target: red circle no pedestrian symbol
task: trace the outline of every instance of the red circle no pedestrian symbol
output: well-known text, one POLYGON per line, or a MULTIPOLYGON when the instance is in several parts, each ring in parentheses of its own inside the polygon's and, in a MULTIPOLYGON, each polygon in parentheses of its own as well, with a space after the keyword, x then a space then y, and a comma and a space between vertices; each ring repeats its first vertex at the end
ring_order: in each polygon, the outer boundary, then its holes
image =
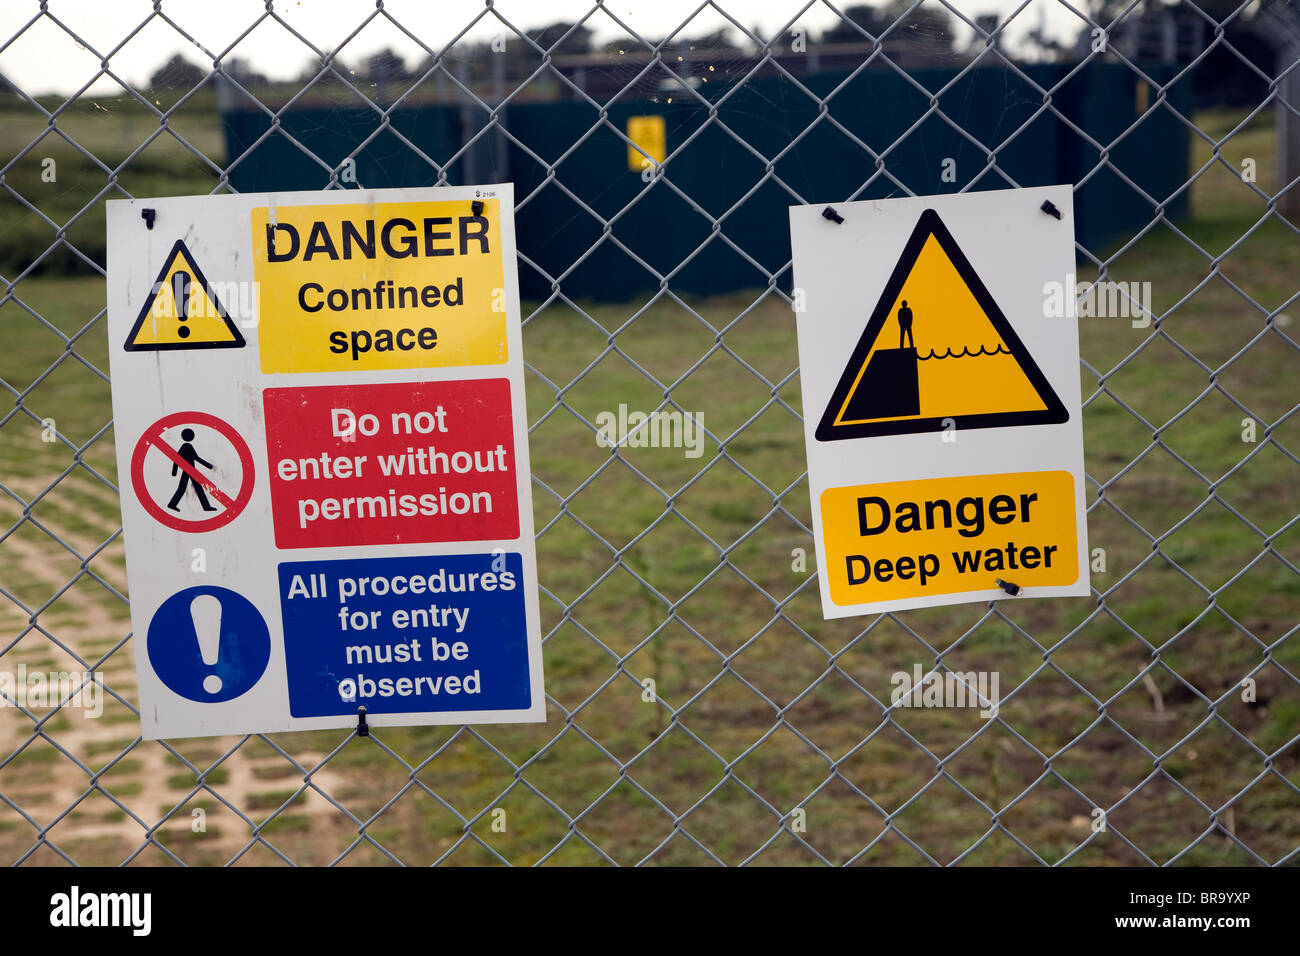
POLYGON ((193 411, 170 414, 147 428, 135 445, 130 467, 133 490, 146 511, 165 526, 183 532, 200 533, 223 527, 238 516, 250 500, 254 483, 254 465, 248 445, 233 427, 214 415, 193 411))

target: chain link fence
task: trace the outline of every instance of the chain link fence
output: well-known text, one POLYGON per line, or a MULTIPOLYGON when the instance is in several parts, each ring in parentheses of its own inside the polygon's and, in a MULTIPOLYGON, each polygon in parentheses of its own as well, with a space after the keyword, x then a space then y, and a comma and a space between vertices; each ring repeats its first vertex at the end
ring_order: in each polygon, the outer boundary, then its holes
MULTIPOLYGON (((1284 52, 1270 65, 1236 33, 1257 14, 1246 4, 1177 3, 1174 37, 1157 67, 1142 57, 1144 39, 1164 22, 1156 6, 1029 0, 991 19, 944 0, 863 9, 791 4, 784 26, 760 34, 731 3, 701 3, 666 39, 641 36, 618 5, 596 4, 559 30, 537 32, 489 2, 434 40, 381 0, 326 48, 303 15, 273 3, 229 10, 240 26, 218 47, 193 27, 195 5, 163 3, 108 44, 44 1, 11 12, 0 64, 28 44, 78 47, 99 65, 73 95, 41 96, 9 83, 0 184, 9 249, 0 253, 0 381, 11 401, 0 417, 0 691, 0 857, 12 863, 446 863, 1287 864, 1300 854, 1300 552, 1294 323, 1299 236, 1281 206, 1297 174, 1277 144, 1275 115, 1300 116, 1278 91, 1300 63, 1284 52), (152 742, 139 739, 105 357, 103 201, 110 198, 227 191, 268 141, 285 142, 319 174, 298 188, 355 188, 358 159, 381 138, 430 185, 477 181, 507 152, 530 166, 516 214, 561 198, 569 211, 518 253, 525 290, 525 346, 549 715, 544 725, 385 729, 152 742), (764 191, 789 204, 913 194, 920 164, 940 192, 1034 184, 1001 161, 1035 123, 1049 123, 1079 165, 1075 196, 1106 176, 1128 187, 1104 200, 1126 226, 1078 248, 1081 289, 1119 287, 1122 316, 1099 309, 1080 321, 1094 598, 963 606, 830 622, 820 618, 806 482, 788 263, 750 253, 753 243, 788 231, 783 217, 734 229, 764 191), (596 420, 621 409, 690 411, 705 423, 700 449, 606 447, 596 420), (999 675, 1000 708, 904 707, 894 692, 903 674, 999 675), (136 41, 163 47, 179 37, 206 66, 166 95, 131 84, 114 65, 136 41), (1060 105, 1091 65, 1121 70, 1133 100, 1092 103, 1127 119, 1108 137, 1060 105), (666 265, 643 254, 627 227, 637 210, 668 201, 686 210, 673 226, 703 237, 666 265), (883 75, 907 87, 917 109, 887 143, 846 89, 883 75), (583 130, 551 153, 520 137, 511 109, 553 99, 582 114, 583 130), (300 83, 275 85, 237 65, 241 42, 266 31, 315 67, 300 83), (613 205, 570 175, 572 157, 596 138, 611 139, 633 198, 613 205), (633 99, 638 113, 672 105, 693 117, 659 162, 611 116, 633 99), (325 131, 342 103, 369 118, 340 159, 320 157, 289 121, 309 106, 325 131), (829 195, 801 173, 800 142, 834 131, 856 186, 829 195), (1188 175, 1154 194, 1115 157, 1155 117, 1174 128, 1144 153, 1188 175), (590 256, 611 256, 650 277, 630 301, 601 301, 578 279, 590 256), (422 103, 455 104, 462 136, 433 151, 397 119, 422 103), (985 139, 966 129, 964 82, 993 75, 1000 94, 975 104, 1018 120, 985 139), (748 267, 732 291, 701 293, 685 277, 694 261, 723 249, 748 267), (1041 44, 1034 56, 1058 66, 1050 75, 1027 64, 1022 28, 1048 12, 1082 40, 1041 44), (345 58, 377 36, 403 47, 419 68, 355 71, 345 58), (674 176, 708 148, 712 136, 747 153, 747 165, 716 163, 709 178, 674 176), (261 117, 266 131, 236 152, 219 124, 234 106, 261 117), (732 118, 779 124, 796 109, 810 118, 759 149, 732 118), (964 145, 956 179, 946 179, 943 147, 907 152, 937 130, 964 145), (1248 93, 1233 104, 1204 99, 1229 60, 1248 93), (545 242, 581 225, 593 238, 558 267, 545 242), (616 38, 595 54, 570 51, 585 29, 616 38), (112 98, 86 92, 107 78, 122 88, 112 98), (711 179, 731 181, 735 195, 719 202, 711 179)), ((1295 21, 1287 4, 1266 4, 1276 36, 1295 21)))

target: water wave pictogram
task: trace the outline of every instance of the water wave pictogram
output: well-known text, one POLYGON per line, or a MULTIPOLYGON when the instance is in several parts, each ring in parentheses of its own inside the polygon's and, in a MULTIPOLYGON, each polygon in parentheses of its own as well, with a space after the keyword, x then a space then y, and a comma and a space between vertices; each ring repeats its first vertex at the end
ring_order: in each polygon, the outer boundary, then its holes
POLYGON ((917 354, 917 360, 922 361, 938 359, 969 357, 977 357, 983 355, 991 356, 999 354, 1012 355, 1011 351, 1000 344, 991 352, 981 345, 978 350, 973 352, 964 347, 959 353, 955 353, 949 348, 942 354, 937 354, 932 348, 926 356, 917 354))

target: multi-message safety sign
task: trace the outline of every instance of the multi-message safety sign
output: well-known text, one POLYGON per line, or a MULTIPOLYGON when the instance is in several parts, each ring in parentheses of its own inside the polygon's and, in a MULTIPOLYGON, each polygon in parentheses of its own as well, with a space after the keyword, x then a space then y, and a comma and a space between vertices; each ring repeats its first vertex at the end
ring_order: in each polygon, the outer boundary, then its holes
POLYGON ((810 490, 824 614, 827 618, 1008 597, 1086 595, 1090 590, 1086 534, 1077 319, 1072 311, 1046 307, 1067 292, 1075 268, 1071 188, 1063 186, 840 204, 828 215, 820 205, 791 208, 795 295, 810 490))
POLYGON ((109 202, 108 312, 114 415, 143 732, 145 739, 357 726, 359 707, 373 725, 541 721, 545 715, 511 186, 243 195, 109 202))

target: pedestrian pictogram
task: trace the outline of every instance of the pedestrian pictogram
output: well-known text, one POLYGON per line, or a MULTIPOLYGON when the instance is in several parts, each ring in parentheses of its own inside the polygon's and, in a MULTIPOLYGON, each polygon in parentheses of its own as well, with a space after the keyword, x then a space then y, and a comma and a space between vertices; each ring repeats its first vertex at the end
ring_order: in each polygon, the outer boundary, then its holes
POLYGON ((245 339, 218 299, 214 290, 182 241, 178 240, 173 247, 136 321, 123 343, 126 351, 149 351, 244 347, 245 339))
POLYGON ((216 586, 195 586, 175 593, 162 603, 150 621, 147 637, 147 654, 153 670, 169 689, 188 700, 210 703, 220 703, 241 696, 253 687, 265 672, 270 656, 270 637, 265 619, 254 605, 236 591, 216 586))
POLYGON ((136 444, 131 465, 132 486, 145 510, 161 523, 174 530, 197 533, 218 529, 235 519, 248 503, 254 483, 253 459, 246 442, 229 424, 214 416, 199 412, 181 412, 163 418, 146 430, 136 444))
POLYGON ((936 212, 929 208, 921 214, 815 429, 817 441, 829 441, 938 431, 945 426, 965 429, 1060 423, 1068 420, 1067 410, 936 212))
POLYGON ((174 477, 180 472, 180 480, 174 494, 167 504, 168 508, 179 513, 178 503, 183 499, 187 488, 192 482, 195 493, 204 512, 213 512, 219 509, 211 506, 204 492, 202 483, 192 477, 194 464, 200 464, 209 469, 214 467, 211 463, 200 457, 192 444, 195 434, 194 429, 186 428, 181 433, 183 443, 177 452, 180 462, 173 461, 171 473, 174 477), (183 468, 187 462, 192 468, 183 468))

